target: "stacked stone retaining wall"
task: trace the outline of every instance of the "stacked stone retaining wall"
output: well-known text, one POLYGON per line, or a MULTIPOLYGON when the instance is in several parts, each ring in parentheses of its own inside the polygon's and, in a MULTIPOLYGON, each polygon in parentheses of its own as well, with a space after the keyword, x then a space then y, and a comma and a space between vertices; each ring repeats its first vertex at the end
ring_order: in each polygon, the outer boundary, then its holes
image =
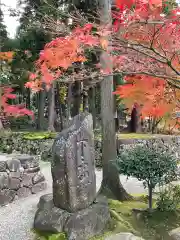
POLYGON ((19 198, 27 197, 32 194, 35 194, 45 189, 46 189, 46 185, 45 178, 41 172, 40 169, 39 164, 39 160, 31 156, 25 155, 18 155, 13 154, 9 155, 1 154, 0 157, 0 206, 6 205, 11 202, 18 199, 19 198))

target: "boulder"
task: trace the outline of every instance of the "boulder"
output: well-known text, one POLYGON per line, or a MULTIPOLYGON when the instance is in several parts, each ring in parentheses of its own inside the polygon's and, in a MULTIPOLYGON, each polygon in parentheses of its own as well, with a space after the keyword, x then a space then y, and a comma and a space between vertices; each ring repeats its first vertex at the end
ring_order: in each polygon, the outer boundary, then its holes
POLYGON ((9 175, 10 178, 18 178, 18 180, 21 176, 21 172, 10 172, 9 175))
POLYGON ((0 172, 0 189, 3 189, 8 187, 9 179, 8 174, 5 172, 0 172))
POLYGON ((43 231, 47 232, 58 233, 63 231, 63 227, 65 223, 70 215, 67 211, 57 208, 53 206, 54 207, 48 208, 41 208, 36 212, 34 222, 34 228, 39 231, 43 231))
POLYGON ((5 190, 0 190, 0 205, 2 206, 12 202, 14 200, 16 193, 14 190, 4 189, 5 190))
POLYGON ((40 172, 38 172, 38 173, 34 175, 32 179, 33 183, 34 184, 35 184, 45 181, 45 179, 44 175, 40 172))
POLYGON ((180 240, 180 228, 175 228, 177 229, 173 229, 173 230, 169 232, 169 236, 170 236, 172 240, 180 240))
POLYGON ((45 182, 40 182, 42 183, 38 183, 32 186, 32 189, 31 187, 32 194, 35 194, 46 189, 47 187, 47 183, 45 182))
POLYGON ((22 175, 22 180, 21 185, 27 187, 32 186, 33 182, 32 184, 32 179, 34 175, 35 174, 31 174, 25 173, 22 175))
POLYGON ((21 164, 19 160, 17 159, 9 159, 8 161, 7 159, 7 163, 8 169, 12 172, 19 172, 20 170, 21 164))
POLYGON ((31 168, 25 169, 25 171, 23 172, 28 173, 36 173, 40 171, 40 167, 33 167, 35 168, 31 168))
POLYGON ((98 198, 96 202, 87 208, 71 215, 71 216, 66 223, 64 229, 68 237, 68 240, 87 240, 93 237, 102 233, 110 219, 110 214, 108 204, 108 202, 106 198, 98 198))
POLYGON ((8 188, 14 190, 18 190, 20 187, 20 179, 16 178, 9 178, 9 181, 8 188))
POLYGON ((23 167, 25 169, 37 167, 39 166, 39 164, 38 160, 33 157, 34 156, 26 155, 22 155, 17 158, 20 160, 21 164, 23 167))
POLYGON ((6 170, 6 161, 0 160, 0 172, 5 172, 6 170))
POLYGON ((19 190, 18 188, 17 195, 19 198, 29 197, 27 196, 31 195, 31 190, 30 189, 25 187, 21 187, 19 190))
POLYGON ((51 194, 48 194, 41 196, 37 207, 40 209, 43 209, 52 208, 54 204, 53 201, 53 195, 51 194))

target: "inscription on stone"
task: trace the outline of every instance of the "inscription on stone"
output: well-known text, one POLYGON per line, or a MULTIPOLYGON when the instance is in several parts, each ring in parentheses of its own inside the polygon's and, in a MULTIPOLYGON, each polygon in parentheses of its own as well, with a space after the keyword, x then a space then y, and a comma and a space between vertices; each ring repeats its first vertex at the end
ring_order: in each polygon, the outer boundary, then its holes
POLYGON ((75 212, 79 210, 83 209, 90 205, 94 200, 96 196, 96 182, 94 160, 94 140, 92 124, 92 116, 86 113, 82 113, 74 118, 71 123, 70 127, 64 131, 60 133, 56 140, 54 141, 53 150, 52 174, 53 180, 53 199, 55 206, 66 210, 70 212, 75 212))

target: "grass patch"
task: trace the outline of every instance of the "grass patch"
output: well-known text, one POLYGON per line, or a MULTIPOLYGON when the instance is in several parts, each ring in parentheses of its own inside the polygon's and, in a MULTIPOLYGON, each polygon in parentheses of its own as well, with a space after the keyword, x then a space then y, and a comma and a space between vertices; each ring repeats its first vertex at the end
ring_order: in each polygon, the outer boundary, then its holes
POLYGON ((49 132, 28 132, 30 133, 26 133, 23 135, 23 139, 30 140, 34 140, 49 139, 54 139, 56 137, 57 133, 49 132))
MULTIPOLYGON (((147 240, 169 240, 171 239, 168 232, 175 228, 179 227, 180 223, 180 209, 175 212, 161 212, 155 209, 151 214, 145 211, 138 213, 133 213, 133 209, 138 209, 147 210, 147 196, 143 195, 136 195, 134 200, 130 201, 121 202, 114 200, 109 199, 109 203, 111 215, 111 221, 108 226, 105 234, 101 236, 97 236, 89 240, 103 240, 109 235, 118 233, 123 232, 130 232, 137 236, 139 236, 147 240)), ((48 234, 44 236, 38 234, 36 240, 67 240, 66 236, 62 233, 60 235, 56 234, 52 235, 48 234)), ((155 208, 156 203, 154 199, 153 207, 155 208)))
POLYGON ((129 133, 124 134, 118 133, 117 135, 119 139, 148 139, 153 137, 156 135, 150 134, 143 134, 129 133))
MULTIPOLYGON (((157 136, 159 135, 148 134, 144 134, 128 133, 118 133, 115 135, 119 138, 117 139, 148 139, 152 138, 156 136, 157 136)), ((95 133, 95 140, 101 140, 101 138, 102 138, 100 133, 95 133)))
MULTIPOLYGON (((115 233, 122 232, 130 232, 138 236, 140 236, 147 240, 169 240, 171 239, 167 232, 171 231, 171 230, 178 227, 180 223, 180 211, 172 212, 161 212, 157 210, 150 214, 145 211, 137 214, 133 213, 133 208, 140 209, 146 209, 147 207, 146 198, 142 198, 142 202, 138 196, 138 200, 127 202, 122 202, 111 200, 109 200, 109 203, 112 215, 116 223, 115 227, 113 231, 115 233)), ((154 201, 154 208, 155 206, 155 199, 154 201)))

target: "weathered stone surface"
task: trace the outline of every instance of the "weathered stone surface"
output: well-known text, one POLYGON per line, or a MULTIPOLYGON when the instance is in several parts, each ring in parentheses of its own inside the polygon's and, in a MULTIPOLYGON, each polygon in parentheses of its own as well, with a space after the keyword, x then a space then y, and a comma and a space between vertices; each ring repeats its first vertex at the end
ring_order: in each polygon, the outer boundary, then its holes
POLYGON ((102 233, 110 219, 110 214, 107 200, 104 198, 99 198, 96 203, 93 204, 87 208, 78 212, 73 214, 68 220, 65 225, 64 230, 67 234, 69 240, 86 240, 90 239, 90 238, 102 233))
POLYGON ((130 233, 120 233, 113 235, 105 238, 105 240, 144 240, 140 237, 137 237, 130 233))
POLYGON ((30 189, 25 187, 21 187, 17 192, 17 196, 20 198, 27 197, 30 195, 31 195, 31 190, 30 189))
POLYGON ((20 187, 20 179, 16 178, 9 178, 9 183, 8 188, 14 190, 18 190, 20 187))
POLYGON ((6 161, 1 161, 0 159, 0 172, 5 172, 6 170, 6 161))
POLYGON ((21 176, 21 172, 10 172, 9 175, 10 178, 18 178, 18 180, 21 176))
POLYGON ((17 158, 20 160, 21 164, 23 167, 25 169, 38 167, 39 165, 38 160, 33 157, 34 156, 26 155, 22 155, 17 158))
POLYGON ((13 201, 16 193, 14 190, 4 189, 5 190, 0 190, 0 205, 2 206, 7 204, 13 201))
POLYGON ((39 208, 37 209, 43 209, 52 208, 54 206, 53 199, 53 195, 51 194, 47 194, 42 196, 41 196, 37 207, 39 208))
POLYGON ((36 173, 40 171, 40 167, 33 167, 35 168, 31 168, 25 169, 25 171, 23 172, 28 173, 36 173))
POLYGON ((0 172, 0 189, 3 189, 8 187, 8 182, 9 178, 8 180, 8 174, 5 172, 0 172))
POLYGON ((172 240, 180 240, 180 228, 175 228, 177 229, 173 229, 173 230, 169 232, 169 236, 170 236, 172 240))
POLYGON ((39 172, 35 175, 34 176, 32 179, 33 184, 37 184, 37 183, 45 181, 45 179, 44 175, 40 172, 39 172))
POLYGON ((37 193, 46 189, 47 187, 47 186, 46 182, 40 182, 42 183, 38 183, 32 186, 31 191, 33 194, 37 193))
POLYGON ((35 174, 31 174, 25 173, 22 175, 22 180, 21 185, 27 187, 32 186, 33 182, 32 184, 32 179, 34 175, 35 174))
POLYGON ((21 165, 19 160, 17 159, 10 159, 7 161, 8 169, 12 172, 16 172, 20 171, 20 169, 21 165))
POLYGON ((61 132, 58 136, 54 142, 53 147, 52 175, 53 181, 53 198, 55 206, 66 210, 70 212, 75 212, 79 210, 83 209, 89 206, 94 200, 96 196, 96 181, 94 161, 94 141, 93 137, 92 116, 86 113, 82 113, 74 118, 71 123, 69 128, 61 132))
POLYGON ((61 232, 63 231, 63 227, 65 223, 70 215, 67 211, 54 207, 50 208, 46 208, 40 209, 39 208, 35 215, 34 223, 34 227, 36 230, 55 233, 61 232))

